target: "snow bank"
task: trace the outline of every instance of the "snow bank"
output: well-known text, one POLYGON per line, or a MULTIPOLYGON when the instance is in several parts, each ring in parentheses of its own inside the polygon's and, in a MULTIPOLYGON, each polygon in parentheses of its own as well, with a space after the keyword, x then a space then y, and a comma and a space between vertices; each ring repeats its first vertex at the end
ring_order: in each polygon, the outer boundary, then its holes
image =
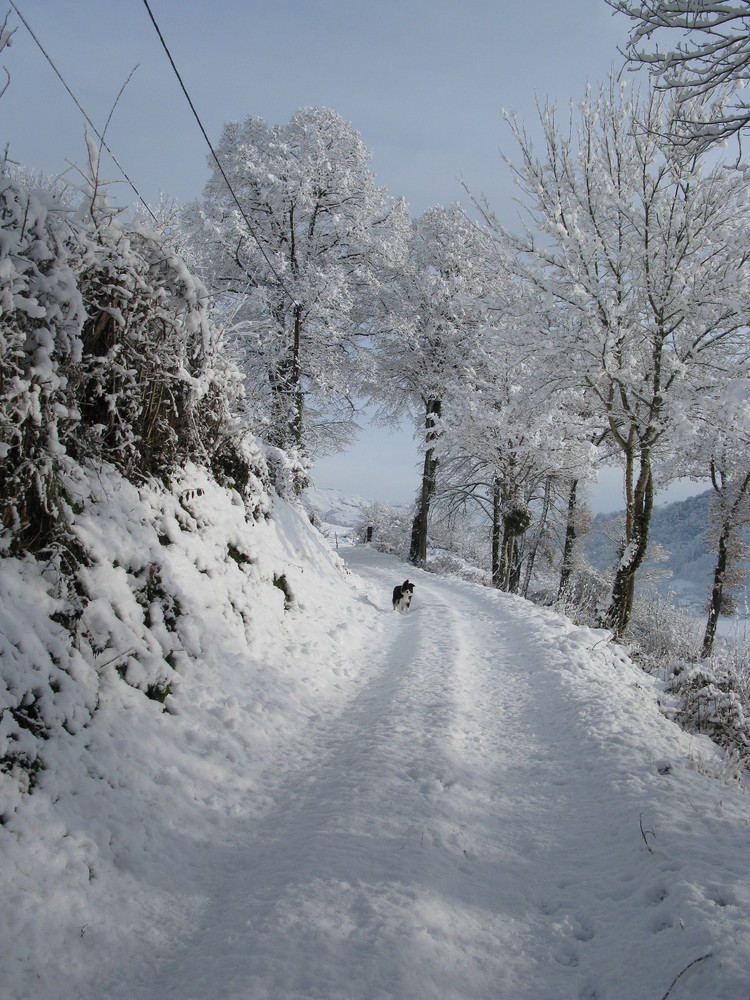
POLYGON ((3 559, 0 577, 0 652, 2 659, 0 745, 17 756, 0 774, 0 896, 4 913, 13 915, 3 928, 0 994, 6 997, 60 997, 60 982, 75 982, 116 940, 137 943, 146 923, 167 936, 191 917, 189 907, 171 908, 169 886, 153 884, 153 873, 177 853, 184 838, 220 839, 226 818, 254 814, 263 804, 253 795, 278 754, 287 753, 311 717, 336 707, 353 679, 349 667, 355 649, 344 650, 327 611, 333 606, 345 613, 357 598, 344 566, 298 508, 276 500, 268 520, 249 521, 240 496, 217 486, 202 469, 190 466, 169 492, 148 485, 137 488, 107 467, 68 484, 77 500, 74 533, 81 547, 79 581, 81 612, 70 636, 70 610, 57 580, 32 560, 3 559), (29 721, 9 711, 30 675, 39 675, 29 721))

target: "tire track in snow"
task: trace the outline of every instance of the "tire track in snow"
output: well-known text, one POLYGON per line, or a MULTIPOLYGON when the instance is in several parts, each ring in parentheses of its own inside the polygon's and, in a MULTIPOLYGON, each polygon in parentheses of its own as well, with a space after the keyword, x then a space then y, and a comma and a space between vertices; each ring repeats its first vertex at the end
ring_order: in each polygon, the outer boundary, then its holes
POLYGON ((274 777, 276 807, 253 829, 240 832, 235 848, 221 849, 210 865, 217 884, 205 892, 214 899, 203 914, 193 942, 163 963, 164 997, 207 996, 219 980, 225 997, 281 998, 431 997, 466 997, 466 969, 490 991, 503 981, 512 990, 512 953, 523 966, 529 928, 496 912, 497 873, 488 869, 488 845, 496 840, 502 817, 493 812, 498 761, 497 718, 501 715, 485 659, 489 640, 498 645, 497 625, 470 600, 458 600, 436 578, 421 573, 412 612, 402 617, 390 610, 390 591, 399 572, 387 559, 381 571, 368 571, 368 580, 381 583, 371 633, 369 679, 340 715, 312 726, 298 766, 274 777))
MULTIPOLYGON (((252 976, 257 996, 394 997, 409 996, 466 997, 466 972, 488 992, 514 990, 514 968, 528 970, 528 956, 535 947, 524 912, 524 886, 514 888, 515 900, 497 900, 497 885, 509 883, 507 870, 516 870, 522 855, 502 844, 503 811, 498 799, 498 775, 507 767, 501 753, 519 745, 523 698, 509 698, 510 707, 499 698, 493 660, 503 657, 503 639, 496 620, 483 606, 475 588, 467 599, 456 598, 455 581, 447 587, 434 577, 419 573, 418 595, 408 616, 388 612, 377 635, 377 670, 372 681, 323 737, 328 754, 296 783, 280 813, 269 825, 288 831, 258 860, 258 870, 278 871, 283 855, 298 858, 293 879, 282 888, 272 875, 268 881, 252 976), (293 941, 310 981, 299 982, 297 966, 287 970, 272 946, 276 934, 293 941), (357 967, 358 986, 338 981, 335 971, 353 964, 357 967)), ((382 582, 381 599, 385 604, 395 577, 391 566, 368 577, 382 582)))

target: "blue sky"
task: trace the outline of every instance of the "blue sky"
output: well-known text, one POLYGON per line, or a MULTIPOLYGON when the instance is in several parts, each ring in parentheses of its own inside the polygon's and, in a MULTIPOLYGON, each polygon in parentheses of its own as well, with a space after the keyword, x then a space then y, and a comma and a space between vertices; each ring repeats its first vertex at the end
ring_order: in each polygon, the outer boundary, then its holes
MULTIPOLYGON (((456 0, 378 0, 220 0, 210 5, 189 0, 148 0, 211 140, 217 140, 224 122, 258 114, 271 123, 284 122, 301 106, 330 106, 353 123, 373 154, 372 165, 378 184, 406 199, 415 216, 433 205, 468 201, 457 178, 463 177, 473 194, 485 195, 506 224, 514 223, 513 188, 499 151, 514 152, 500 109, 515 109, 533 130, 536 100, 550 99, 563 106, 582 97, 587 81, 595 85, 622 62, 616 47, 624 42, 627 28, 602 0, 456 0)), ((123 83, 137 66, 113 113, 106 134, 108 144, 147 202, 156 202, 162 193, 183 203, 199 195, 209 175, 206 147, 156 35, 142 0, 75 0, 15 0, 18 7, 97 128, 102 131, 123 83)), ((12 159, 48 174, 75 173, 68 163, 85 161, 84 123, 79 111, 22 24, 2 57, 12 81, 0 104, 1 135, 12 159)), ((417 445, 408 426, 394 434, 367 428, 351 451, 316 465, 317 484, 392 502, 410 502, 419 481, 417 445)), ((618 475, 591 496, 597 510, 622 506, 618 475)), ((114 188, 114 200, 126 206, 134 199, 131 190, 122 183, 114 188)), ((118 170, 105 161, 105 176, 117 180, 118 170)))
MULTIPOLYGON (((617 57, 616 47, 625 31, 602 0, 540 0, 527 4, 512 0, 381 0, 365 4, 358 0, 220 0, 209 8, 192 0, 148 0, 210 136, 216 140, 225 121, 258 114, 270 122, 286 122, 300 106, 330 106, 353 123, 372 152, 377 183, 406 198, 414 213, 463 198, 457 177, 462 174, 473 191, 487 193, 500 210, 511 190, 498 151, 507 139, 500 108, 514 108, 531 122, 536 95, 566 102, 582 95, 585 82, 602 80, 617 57)), ((116 4, 87 0, 62 5, 59 0, 15 0, 97 128, 103 128, 119 90, 134 66, 139 65, 119 102, 107 132, 108 144, 150 202, 162 192, 185 201, 198 195, 208 177, 207 152, 141 0, 121 0, 116 4)), ((0 108, 11 157, 49 172, 60 172, 68 159, 80 162, 85 156, 81 115, 22 25, 3 61, 13 79, 0 108)))

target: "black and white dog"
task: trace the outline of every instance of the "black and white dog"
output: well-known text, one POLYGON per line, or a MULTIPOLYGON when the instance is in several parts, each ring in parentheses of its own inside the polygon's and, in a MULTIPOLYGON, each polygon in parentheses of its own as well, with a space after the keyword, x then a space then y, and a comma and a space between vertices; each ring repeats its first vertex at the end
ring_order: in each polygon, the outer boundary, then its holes
POLYGON ((409 582, 407 578, 404 583, 395 587, 393 593, 393 609, 402 613, 406 613, 409 609, 413 594, 414 588, 414 584, 409 582))

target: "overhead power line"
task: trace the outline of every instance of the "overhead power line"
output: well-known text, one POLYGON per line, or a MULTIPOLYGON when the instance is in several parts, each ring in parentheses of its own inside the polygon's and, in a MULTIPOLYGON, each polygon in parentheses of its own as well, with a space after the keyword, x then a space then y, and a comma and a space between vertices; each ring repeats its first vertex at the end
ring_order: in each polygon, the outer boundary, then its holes
POLYGON ((35 33, 19 9, 15 0, 8 1, 51 67, 63 85, 104 149, 108 152, 120 172, 154 221, 158 223, 158 219, 120 163, 103 137, 100 133, 83 107, 35 33))
POLYGON ((285 282, 276 269, 259 239, 250 221, 231 184, 205 129, 164 38, 149 5, 148 0, 143 0, 144 5, 190 108, 220 173, 239 212, 251 236, 258 247, 269 268, 285 293, 292 303, 296 305, 296 298, 288 289, 285 282))

